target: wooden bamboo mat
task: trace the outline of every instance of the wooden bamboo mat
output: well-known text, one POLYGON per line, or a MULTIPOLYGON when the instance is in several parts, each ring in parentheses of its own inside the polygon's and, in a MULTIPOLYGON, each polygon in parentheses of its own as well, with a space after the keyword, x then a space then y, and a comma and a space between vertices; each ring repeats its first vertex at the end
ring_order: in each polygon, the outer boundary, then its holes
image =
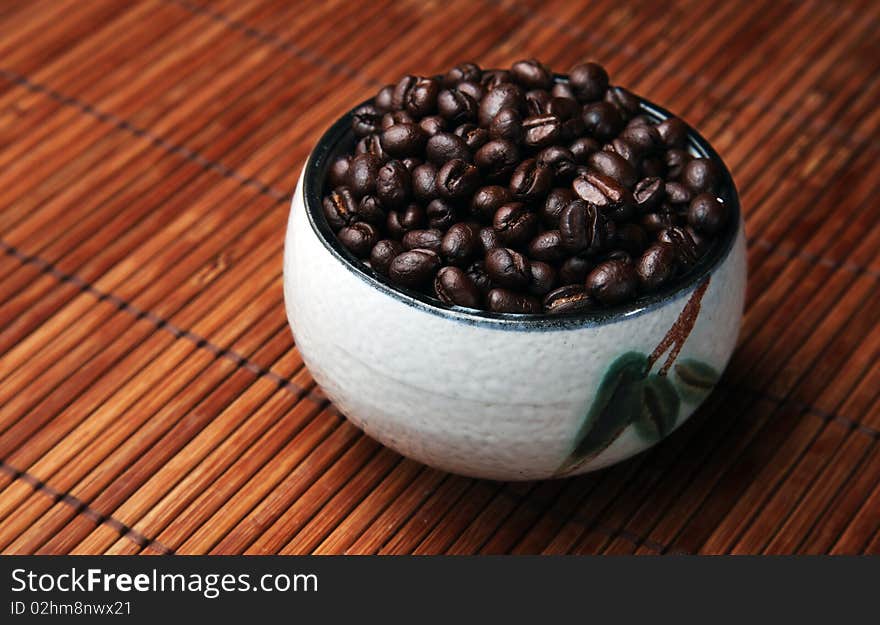
POLYGON ((638 1, 346 1, 35 0, 0 4, 0 549, 4 553, 880 553, 880 188, 880 3, 872 0, 638 1), (362 435, 328 403, 303 366, 284 318, 281 284, 282 246, 290 193, 310 147, 338 114, 404 73, 435 73, 465 59, 500 67, 529 55, 560 69, 589 57, 607 65, 613 79, 678 113, 702 131, 729 163, 740 189, 749 233, 750 290, 740 344, 719 388, 684 428, 654 450, 606 471, 570 480, 520 484, 487 483, 443 474, 402 458, 362 435))

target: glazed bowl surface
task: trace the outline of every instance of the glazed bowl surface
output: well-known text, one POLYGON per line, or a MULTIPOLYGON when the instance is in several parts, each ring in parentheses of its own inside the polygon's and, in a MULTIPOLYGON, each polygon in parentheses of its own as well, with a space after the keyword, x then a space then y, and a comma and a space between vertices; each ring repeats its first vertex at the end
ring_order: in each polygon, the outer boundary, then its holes
MULTIPOLYGON (((318 384, 352 423, 380 442, 406 456, 439 469, 468 476, 501 480, 530 480, 573 475, 605 467, 647 449, 681 425, 712 391, 734 350, 742 317, 746 280, 745 236, 737 192, 728 170, 714 149, 695 131, 689 132, 689 151, 718 161, 724 176, 720 196, 730 208, 726 231, 686 278, 662 293, 641 298, 621 307, 568 316, 500 314, 446 306, 422 294, 398 288, 354 258, 337 240, 322 214, 321 201, 325 175, 333 158, 353 146, 350 111, 326 132, 306 162, 292 200, 284 251, 284 292, 287 315, 302 358, 318 384)), ((642 99, 643 112, 659 120, 671 116, 665 110, 642 99)))

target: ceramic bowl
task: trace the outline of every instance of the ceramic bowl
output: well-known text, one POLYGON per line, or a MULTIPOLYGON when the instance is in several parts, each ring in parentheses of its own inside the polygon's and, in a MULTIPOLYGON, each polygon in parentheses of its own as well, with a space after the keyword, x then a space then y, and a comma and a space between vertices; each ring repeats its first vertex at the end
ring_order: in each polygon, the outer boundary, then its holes
MULTIPOLYGON (((292 200, 284 253, 284 290, 287 314, 299 350, 314 379, 351 422, 372 437, 408 457, 448 472, 499 480, 531 480, 580 474, 616 463, 650 447, 682 424, 711 392, 734 349, 742 317, 746 277, 745 239, 737 194, 729 172, 715 151, 699 134, 691 130, 688 148, 696 155, 716 159, 724 174, 721 196, 731 209, 726 232, 687 278, 659 295, 647 296, 625 306, 573 316, 495 314, 444 305, 424 295, 401 290, 354 258, 337 242, 323 215, 321 203, 325 172, 335 155, 354 146, 349 112, 325 133, 307 161, 292 200)), ((644 100, 643 112, 660 120, 671 114, 644 100)))

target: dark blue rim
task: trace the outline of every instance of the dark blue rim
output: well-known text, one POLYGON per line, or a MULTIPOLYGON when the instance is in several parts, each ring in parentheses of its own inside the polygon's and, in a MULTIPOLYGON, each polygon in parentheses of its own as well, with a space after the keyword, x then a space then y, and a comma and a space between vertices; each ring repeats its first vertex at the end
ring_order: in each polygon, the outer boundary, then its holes
MULTIPOLYGON (((731 252, 740 224, 741 214, 739 198, 731 175, 725 163, 704 137, 689 126, 689 148, 701 156, 714 160, 721 168, 723 180, 720 196, 729 207, 730 217, 725 230, 710 250, 684 279, 675 283, 669 290, 639 298, 625 305, 572 315, 525 314, 497 313, 446 305, 421 293, 393 285, 388 279, 365 265, 340 244, 325 218, 322 209, 322 195, 326 173, 333 158, 344 150, 351 150, 355 141, 351 129, 352 109, 335 122, 323 135, 307 160, 304 172, 303 189, 306 212, 311 226, 327 250, 351 272, 378 290, 410 306, 438 316, 473 325, 482 325, 513 330, 566 329, 604 325, 639 316, 688 294, 702 279, 716 270, 731 252)), ((640 97, 640 104, 644 113, 659 121, 673 116, 669 111, 640 97)), ((557 76, 557 81, 566 81, 565 76, 557 76)))

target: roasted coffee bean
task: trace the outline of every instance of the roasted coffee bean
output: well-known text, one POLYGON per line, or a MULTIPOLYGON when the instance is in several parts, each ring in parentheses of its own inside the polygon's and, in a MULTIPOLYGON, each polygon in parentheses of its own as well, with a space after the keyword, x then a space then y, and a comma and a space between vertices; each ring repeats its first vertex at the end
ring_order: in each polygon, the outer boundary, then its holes
POLYGON ((564 97, 552 97, 545 106, 544 113, 554 116, 562 122, 578 117, 580 117, 580 107, 576 100, 564 97))
POLYGON ((439 132, 428 139, 425 148, 425 153, 427 160, 439 166, 453 159, 458 159, 466 161, 470 161, 472 157, 464 141, 459 137, 451 133, 445 132, 439 132))
POLYGON ((387 275, 390 264, 395 257, 405 251, 404 247, 400 242, 388 239, 384 239, 377 242, 374 246, 370 254, 370 265, 374 270, 383 275, 387 275))
POLYGON ((416 123, 416 120, 404 110, 395 110, 387 112, 383 115, 381 123, 381 130, 385 130, 396 124, 412 124, 416 123))
POLYGON ((661 140, 659 134, 654 126, 647 124, 637 124, 633 125, 628 125, 621 133, 619 138, 625 141, 635 148, 639 154, 645 155, 655 152, 661 145, 661 140))
POLYGON ((651 212, 647 213, 642 217, 641 222, 642 227, 648 232, 658 232, 668 227, 674 226, 676 222, 675 215, 661 206, 656 212, 651 212))
POLYGON ((352 159, 348 179, 348 187, 356 199, 368 194, 374 194, 376 189, 376 181, 378 172, 382 165, 381 160, 372 154, 367 153, 357 155, 352 159))
POLYGON ((548 89, 552 86, 553 80, 552 73, 541 63, 535 59, 528 59, 515 62, 510 70, 511 77, 518 83, 527 89, 548 89))
POLYGON ((601 257, 600 262, 609 261, 617 261, 629 264, 633 264, 632 256, 626 251, 621 249, 617 249, 609 252, 605 254, 601 257))
POLYGON ((497 247, 488 251, 485 258, 485 269, 494 284, 511 289, 523 289, 527 287, 531 279, 530 264, 527 258, 517 251, 503 247, 497 247))
POLYGON ((546 294, 543 300, 544 311, 550 314, 573 314, 586 312, 596 308, 596 303, 589 295, 584 287, 576 284, 570 284, 565 286, 558 288, 546 294))
POLYGON ((492 224, 498 241, 502 244, 511 247, 520 247, 526 245, 536 232, 538 223, 537 216, 521 202, 511 202, 500 207, 495 213, 492 224))
POLYGON ((569 148, 573 156, 576 163, 582 165, 586 165, 591 154, 600 150, 602 145, 595 139, 590 137, 580 137, 572 142, 569 148))
POLYGON ((480 229, 478 234, 483 252, 485 253, 495 248, 500 246, 494 228, 489 226, 480 229))
POLYGON ((550 92, 553 97, 564 98, 576 101, 576 96, 570 84, 565 82, 556 82, 551 89, 550 92))
POLYGON ((374 99, 374 105, 376 106, 384 112, 390 111, 393 107, 393 97, 394 85, 387 85, 379 91, 374 99))
POLYGON ((577 197, 570 187, 557 187, 550 191, 540 209, 540 215, 543 223, 547 228, 554 229, 558 228, 559 222, 559 216, 564 208, 577 197))
POLYGON ((551 265, 545 262, 533 260, 530 264, 531 277, 527 289, 530 294, 542 297, 550 291, 556 286, 556 272, 551 265))
POLYGON ((442 90, 437 97, 437 107, 440 115, 454 125, 475 120, 478 109, 478 105, 474 98, 467 94, 456 88, 442 90))
POLYGON ((609 78, 607 73, 602 66, 591 62, 575 65, 569 72, 569 83, 576 97, 582 102, 591 102, 601 100, 604 96, 609 84, 609 78))
POLYGON ((424 209, 417 204, 409 204, 403 212, 397 211, 389 211, 386 223, 386 228, 389 234, 396 239, 401 239, 407 231, 423 228, 427 222, 426 215, 424 209))
POLYGON ((688 133, 686 124, 680 119, 676 118, 667 118, 656 125, 656 129, 663 144, 668 148, 683 148, 687 141, 687 135, 688 133))
POLYGON ((427 138, 427 134, 419 125, 412 123, 399 123, 388 128, 381 134, 381 144, 387 153, 397 158, 420 155, 425 146, 427 138))
POLYGON ((387 216, 382 203, 377 197, 370 195, 365 195, 359 202, 356 212, 357 220, 367 222, 378 227, 385 223, 387 216))
POLYGON ((336 231, 354 222, 357 218, 357 203, 351 191, 348 187, 341 186, 334 189, 324 198, 322 203, 324 215, 332 229, 336 231))
POLYGON ((444 230, 448 229, 451 225, 458 221, 456 208, 449 200, 442 198, 437 198, 428 203, 426 210, 429 227, 444 230))
POLYGON ((564 250, 572 254, 596 254, 605 246, 608 236, 608 229, 605 217, 596 206, 581 200, 574 200, 566 206, 560 214, 559 229, 561 244, 564 250))
POLYGON ((570 181, 576 174, 576 166, 574 157, 570 150, 564 147, 557 145, 553 145, 542 150, 538 153, 536 157, 539 164, 548 167, 553 171, 554 179, 558 182, 570 181))
POLYGON ((352 129, 356 137, 362 137, 379 132, 381 129, 382 111, 376 106, 372 104, 365 104, 353 110, 352 117, 352 129))
POLYGON ((429 138, 446 129, 446 121, 441 115, 431 115, 423 118, 419 121, 419 125, 427 137, 429 138))
POLYGON ((470 208, 471 215, 484 222, 490 221, 494 216, 497 210, 504 204, 511 201, 512 196, 507 188, 497 185, 480 187, 471 199, 470 208))
POLYGON ((540 89, 533 89, 525 93, 525 101, 526 115, 533 116, 545 114, 551 100, 551 96, 546 90, 540 89))
POLYGON ((539 149, 549 146, 558 140, 561 130, 561 125, 559 119, 553 115, 540 115, 538 116, 529 117, 522 121, 521 128, 523 135, 523 142, 528 146, 532 148, 539 149))
POLYGON ((375 134, 371 134, 361 139, 358 143, 355 150, 356 154, 367 153, 373 154, 383 162, 389 158, 389 154, 384 149, 381 143, 381 135, 375 134))
POLYGON ((585 105, 582 111, 582 118, 584 125, 585 132, 602 142, 605 142, 615 137, 623 128, 624 122, 617 109, 612 104, 602 101, 585 105))
POLYGON ((348 183, 348 176, 352 157, 347 155, 336 157, 332 162, 327 175, 329 186, 333 188, 344 186, 348 183))
POLYGON ((674 148, 666 151, 664 155, 664 161, 666 176, 669 179, 676 179, 680 178, 686 165, 693 158, 685 150, 674 148))
POLYGON ((605 101, 615 106, 625 120, 639 114, 641 108, 639 99, 629 91, 619 86, 610 86, 605 93, 605 101))
POLYGON ((489 70, 483 72, 479 82, 483 87, 487 91, 499 85, 513 82, 509 71, 505 70, 489 70))
POLYGON ((398 110, 404 109, 409 98, 410 93, 418 82, 420 78, 410 75, 406 75, 401 78, 399 82, 395 86, 392 95, 392 108, 398 110))
POLYGON ((493 288, 486 297, 489 310, 498 313, 531 314, 537 313, 541 311, 541 306, 539 300, 533 296, 525 295, 503 288, 493 288))
POLYGON ((698 255, 702 256, 709 247, 707 236, 702 233, 697 232, 692 226, 688 225, 684 228, 690 236, 695 245, 698 255))
POLYGON ((465 62, 457 65, 448 71, 445 75, 443 81, 444 86, 449 87, 453 87, 464 81, 469 81, 480 82, 482 74, 482 70, 477 64, 470 62, 465 62))
POLYGON ((637 177, 635 169, 623 157, 616 153, 603 150, 592 153, 588 160, 588 164, 596 171, 615 180, 627 188, 633 188, 637 181, 637 177))
POLYGON ((557 263, 565 257, 566 253, 562 245, 561 235, 559 230, 548 230, 539 234, 531 240, 528 246, 528 253, 530 258, 550 263, 557 263))
POLYGON ((593 262, 583 256, 573 256, 566 259, 561 265, 559 271, 559 280, 560 284, 572 284, 576 283, 583 284, 587 276, 594 266, 593 262))
POLYGON ((634 257, 639 256, 648 244, 648 238, 644 228, 636 224, 628 223, 615 228, 614 239, 613 245, 619 248, 634 257))
POLYGON ((668 282, 674 277, 676 266, 676 254, 673 246, 663 243, 656 243, 647 249, 641 256, 635 266, 636 271, 642 290, 649 292, 655 291, 668 282))
POLYGON ((658 155, 645 156, 642 161, 641 166, 641 175, 644 177, 666 177, 666 166, 663 158, 658 155))
POLYGON ((441 260, 438 254, 433 251, 425 249, 415 249, 398 254, 390 264, 388 275, 394 282, 404 287, 417 288, 430 284, 435 274, 441 265, 441 260))
POLYGON ((482 246, 479 239, 478 229, 472 224, 460 222, 451 226, 443 236, 440 249, 441 255, 452 265, 463 267, 467 266, 482 246))
POLYGON ((549 167, 539 164, 537 160, 533 158, 522 161, 512 173, 509 186, 511 192, 515 199, 527 202, 535 201, 547 194, 552 186, 553 182, 553 173, 549 167))
POLYGON ((357 257, 362 258, 368 257, 373 247, 378 240, 378 235, 377 231, 371 224, 363 222, 356 222, 339 230, 337 237, 342 244, 357 257))
POLYGON ((461 81, 456 87, 457 90, 473 99, 476 104, 478 102, 483 98, 485 91, 482 85, 477 81, 461 81))
POLYGON ((637 206, 640 213, 644 213, 652 211, 659 206, 665 196, 665 185, 663 180, 658 177, 648 177, 641 180, 636 184, 633 194, 637 206))
POLYGON ((562 122, 560 132, 559 141, 565 144, 569 143, 583 136, 585 132, 585 126, 579 110, 577 114, 569 119, 562 122))
POLYGON ((716 193, 720 182, 720 173, 718 167, 712 160, 705 158, 696 158, 687 163, 682 173, 682 182, 690 188, 695 194, 706 193, 716 193))
POLYGON ((603 151, 609 152, 621 157, 628 163, 634 174, 641 168, 641 158, 638 149, 633 146, 626 141, 618 137, 614 139, 603 147, 603 151))
POLYGON ((475 152, 490 140, 490 135, 488 131, 473 124, 466 123, 459 126, 455 129, 454 134, 462 139, 471 153, 475 152))
POLYGON ((434 282, 434 292, 440 301, 448 305, 455 305, 473 308, 477 308, 481 300, 481 293, 468 275, 459 267, 447 266, 442 268, 437 272, 434 282))
POLYGON ((437 167, 431 163, 424 163, 414 168, 411 175, 412 180, 411 184, 413 196, 421 202, 426 203, 438 197, 439 193, 436 186, 437 167))
POLYGON ((635 297, 638 287, 638 277, 632 264, 616 260, 608 260, 597 265, 588 275, 586 281, 586 290, 603 305, 611 306, 623 303, 635 297))
POLYGON ((689 203, 692 197, 691 191, 684 185, 680 183, 671 181, 665 183, 665 195, 666 201, 673 205, 689 203))
POLYGON ((439 254, 441 249, 443 234, 441 230, 434 228, 424 229, 410 230, 403 236, 402 241, 403 246, 406 250, 421 249, 427 249, 439 254))
POLYGON ((401 162, 411 175, 415 168, 425 163, 423 160, 417 157, 406 157, 402 159, 401 158, 401 162))
POLYGON ((611 219, 622 222, 629 220, 635 215, 635 199, 629 190, 611 177, 593 171, 589 171, 574 179, 573 188, 576 194, 586 202, 595 206, 606 216, 611 219))
POLYGON ((520 112, 524 107, 524 92, 519 86, 512 83, 501 83, 491 88, 485 95, 483 99, 479 104, 478 115, 479 124, 484 127, 488 127, 492 120, 499 111, 505 108, 511 108, 520 112))
POLYGON ((438 95, 440 88, 439 81, 434 78, 420 78, 407 93, 405 105, 406 110, 412 115, 417 118, 423 117, 432 113, 436 110, 438 95))
POLYGON ((659 242, 672 245, 676 253, 677 260, 683 267, 688 268, 694 265, 699 260, 700 254, 700 249, 693 237, 685 228, 678 226, 673 226, 665 229, 660 232, 657 238, 659 242))
POLYGON ((388 162, 379 169, 376 181, 376 195, 384 207, 391 209, 396 209, 406 204, 410 197, 411 191, 411 175, 404 165, 399 161, 393 160, 388 162))
POLYGON ((716 234, 723 228, 727 215, 726 205, 711 193, 701 193, 692 199, 688 208, 687 217, 688 223, 699 233, 710 235, 716 234))
POLYGON ((468 276, 480 292, 482 294, 486 294, 492 287, 491 280, 485 270, 485 266, 484 261, 480 260, 474 262, 467 268, 466 272, 468 276))
POLYGON ((521 141, 523 134, 523 124, 522 119, 518 111, 512 108, 503 108, 492 119, 489 126, 489 135, 492 140, 505 140, 513 143, 517 143, 521 141))
POLYGON ((480 182, 479 172, 475 166, 461 159, 454 159, 445 163, 438 171, 436 181, 438 192, 445 198, 458 200, 470 197, 478 187, 480 182))
POLYGON ((474 155, 474 162, 479 168, 490 180, 499 181, 505 178, 513 172, 519 162, 520 156, 517 146, 509 141, 503 140, 492 140, 480 148, 474 155))

